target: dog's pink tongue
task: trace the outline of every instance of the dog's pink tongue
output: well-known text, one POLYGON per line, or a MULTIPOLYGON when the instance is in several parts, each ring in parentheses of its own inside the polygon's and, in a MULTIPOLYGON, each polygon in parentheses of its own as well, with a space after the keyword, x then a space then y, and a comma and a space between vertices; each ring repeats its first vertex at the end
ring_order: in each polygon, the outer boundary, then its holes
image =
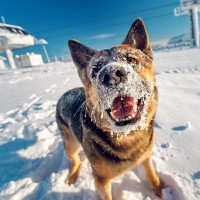
POLYGON ((112 104, 112 108, 111 111, 113 116, 118 119, 124 119, 126 117, 132 116, 136 115, 137 110, 137 106, 138 100, 130 97, 119 97, 115 99, 112 104))

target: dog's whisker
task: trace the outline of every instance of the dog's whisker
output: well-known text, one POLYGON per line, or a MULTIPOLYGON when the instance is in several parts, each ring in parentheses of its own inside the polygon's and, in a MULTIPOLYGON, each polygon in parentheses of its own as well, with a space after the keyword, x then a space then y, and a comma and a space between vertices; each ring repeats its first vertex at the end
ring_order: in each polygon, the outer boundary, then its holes
POLYGON ((74 118, 78 112, 85 103, 86 102, 85 100, 77 110, 75 114, 74 113, 74 118))
POLYGON ((77 110, 75 114, 74 115, 75 117, 76 115, 83 105, 87 103, 88 99, 84 101, 77 110))
MULTIPOLYGON (((75 117, 76 115, 83 105, 86 104, 90 99, 91 101, 92 96, 91 98, 85 100, 80 106, 77 110, 75 114, 74 115, 75 117)), ((81 99, 85 98, 86 95, 84 95, 90 92, 88 91, 84 93, 78 100, 82 100, 81 99)))
POLYGON ((82 100, 84 97, 85 99, 85 95, 83 95, 76 101, 78 102, 82 100))

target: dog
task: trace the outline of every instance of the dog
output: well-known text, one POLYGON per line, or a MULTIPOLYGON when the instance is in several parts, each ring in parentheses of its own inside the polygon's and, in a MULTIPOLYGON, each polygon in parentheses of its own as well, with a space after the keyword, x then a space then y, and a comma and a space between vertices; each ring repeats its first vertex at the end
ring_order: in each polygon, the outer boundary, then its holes
POLYGON ((97 198, 103 200, 112 200, 111 187, 112 179, 131 169, 139 164, 141 164, 150 183, 157 196, 162 197, 162 184, 153 166, 151 157, 154 141, 154 120, 157 107, 158 97, 153 62, 152 50, 149 41, 149 37, 142 19, 138 18, 132 25, 125 39, 121 45, 108 49, 97 51, 86 46, 75 40, 69 40, 68 43, 72 58, 77 68, 78 74, 83 84, 84 88, 76 88, 66 92, 58 101, 56 111, 56 120, 64 142, 64 148, 68 158, 71 160, 71 168, 65 182, 70 185, 76 182, 81 165, 80 152, 82 148, 91 165, 93 175, 97 193, 97 198))

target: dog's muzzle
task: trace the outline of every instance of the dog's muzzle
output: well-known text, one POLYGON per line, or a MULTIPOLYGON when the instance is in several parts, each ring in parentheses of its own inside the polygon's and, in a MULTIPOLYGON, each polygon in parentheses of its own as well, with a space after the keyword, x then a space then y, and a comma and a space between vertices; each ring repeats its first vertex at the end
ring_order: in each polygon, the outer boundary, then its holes
POLYGON ((103 109, 107 114, 111 121, 117 126, 124 126, 130 124, 135 125, 141 118, 142 113, 144 109, 147 95, 146 94, 144 85, 142 83, 141 79, 137 73, 133 69, 133 68, 128 65, 123 64, 115 62, 116 63, 109 64, 104 67, 100 71, 98 75, 98 87, 100 103, 103 109))

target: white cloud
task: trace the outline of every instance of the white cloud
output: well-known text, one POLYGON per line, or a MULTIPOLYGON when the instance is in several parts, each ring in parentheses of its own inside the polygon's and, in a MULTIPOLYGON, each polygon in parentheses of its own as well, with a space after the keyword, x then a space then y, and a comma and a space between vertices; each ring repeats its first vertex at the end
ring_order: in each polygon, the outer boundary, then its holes
POLYGON ((90 36, 89 39, 100 39, 100 40, 112 37, 116 34, 110 33, 104 33, 106 34, 101 34, 90 36))

